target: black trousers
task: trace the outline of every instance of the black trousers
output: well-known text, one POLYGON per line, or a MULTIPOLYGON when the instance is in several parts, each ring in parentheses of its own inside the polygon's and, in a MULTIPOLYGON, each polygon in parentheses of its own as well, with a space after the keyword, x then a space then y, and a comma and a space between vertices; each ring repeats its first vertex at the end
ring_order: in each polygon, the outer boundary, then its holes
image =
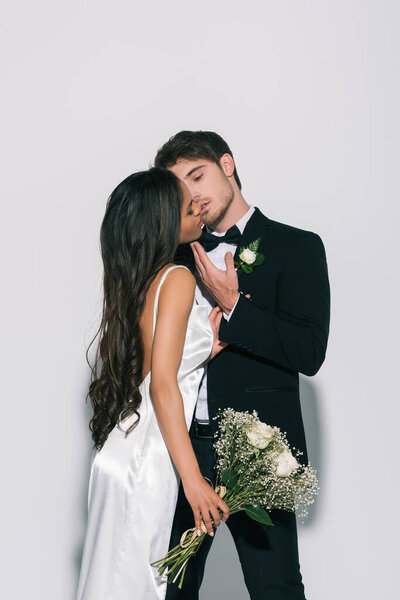
MULTIPOLYGON (((294 514, 283 511, 270 511, 275 527, 261 525, 251 519, 243 512, 237 513, 229 517, 226 523, 233 537, 239 556, 245 581, 251 600, 305 600, 298 555, 296 520, 294 514)), ((198 600, 200 586, 203 578, 206 560, 214 538, 207 535, 195 556, 190 559, 181 591, 176 584, 168 584, 167 589, 166 600, 198 600)), ((182 534, 185 530, 194 526, 194 517, 190 506, 186 499, 182 486, 180 487, 170 542, 170 549, 178 544, 182 534)), ((192 442, 202 474, 215 484, 215 460, 211 439, 201 439, 194 437, 191 429, 192 442)))

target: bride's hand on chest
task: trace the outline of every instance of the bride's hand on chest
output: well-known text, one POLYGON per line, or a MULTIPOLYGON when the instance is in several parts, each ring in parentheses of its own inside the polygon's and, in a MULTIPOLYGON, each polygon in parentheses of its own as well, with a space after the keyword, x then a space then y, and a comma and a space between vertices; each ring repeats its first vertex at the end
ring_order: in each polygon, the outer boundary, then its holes
POLYGON ((206 362, 208 362, 218 354, 222 350, 228 345, 224 342, 220 341, 218 335, 220 324, 222 316, 222 311, 220 307, 216 305, 209 314, 209 320, 213 333, 213 344, 211 353, 206 362))

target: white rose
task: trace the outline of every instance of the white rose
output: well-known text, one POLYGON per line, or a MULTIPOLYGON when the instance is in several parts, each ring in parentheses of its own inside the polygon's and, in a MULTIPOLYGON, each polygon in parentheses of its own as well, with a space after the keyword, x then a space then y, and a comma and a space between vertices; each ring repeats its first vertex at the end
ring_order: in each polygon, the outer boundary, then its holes
POLYGON ((256 259, 256 255, 254 252, 247 248, 246 248, 240 253, 239 257, 245 264, 249 265, 253 264, 256 259))
POLYGON ((294 471, 298 469, 300 465, 296 459, 289 450, 284 450, 278 457, 276 461, 276 474, 280 477, 286 477, 290 475, 294 471))
POLYGON ((272 439, 275 433, 274 428, 262 422, 259 421, 252 424, 252 426, 248 429, 247 433, 247 437, 249 444, 259 449, 265 449, 268 445, 272 439))

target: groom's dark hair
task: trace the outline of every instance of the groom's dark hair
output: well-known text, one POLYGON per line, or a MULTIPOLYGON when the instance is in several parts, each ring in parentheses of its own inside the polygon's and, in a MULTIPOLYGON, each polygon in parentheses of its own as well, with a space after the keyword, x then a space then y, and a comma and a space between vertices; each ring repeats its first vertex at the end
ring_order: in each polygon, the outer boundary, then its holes
MULTIPOLYGON (((203 158, 215 163, 220 167, 220 158, 227 153, 234 157, 228 145, 222 137, 215 132, 207 131, 181 131, 169 139, 158 151, 154 163, 156 167, 168 168, 176 164, 179 159, 195 160, 203 158)), ((234 176, 240 190, 241 184, 235 165, 234 176)))

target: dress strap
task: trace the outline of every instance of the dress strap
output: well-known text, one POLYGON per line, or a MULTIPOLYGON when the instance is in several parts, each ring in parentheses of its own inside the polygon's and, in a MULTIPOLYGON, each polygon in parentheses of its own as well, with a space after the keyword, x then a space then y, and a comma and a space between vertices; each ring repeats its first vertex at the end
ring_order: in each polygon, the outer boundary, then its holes
POLYGON ((173 265, 167 269, 166 270, 163 274, 158 285, 154 301, 153 312, 153 323, 152 336, 154 339, 154 334, 156 323, 156 318, 158 311, 158 303, 160 290, 168 274, 168 273, 177 268, 184 268, 188 270, 190 273, 190 271, 186 266, 182 265, 173 265))

